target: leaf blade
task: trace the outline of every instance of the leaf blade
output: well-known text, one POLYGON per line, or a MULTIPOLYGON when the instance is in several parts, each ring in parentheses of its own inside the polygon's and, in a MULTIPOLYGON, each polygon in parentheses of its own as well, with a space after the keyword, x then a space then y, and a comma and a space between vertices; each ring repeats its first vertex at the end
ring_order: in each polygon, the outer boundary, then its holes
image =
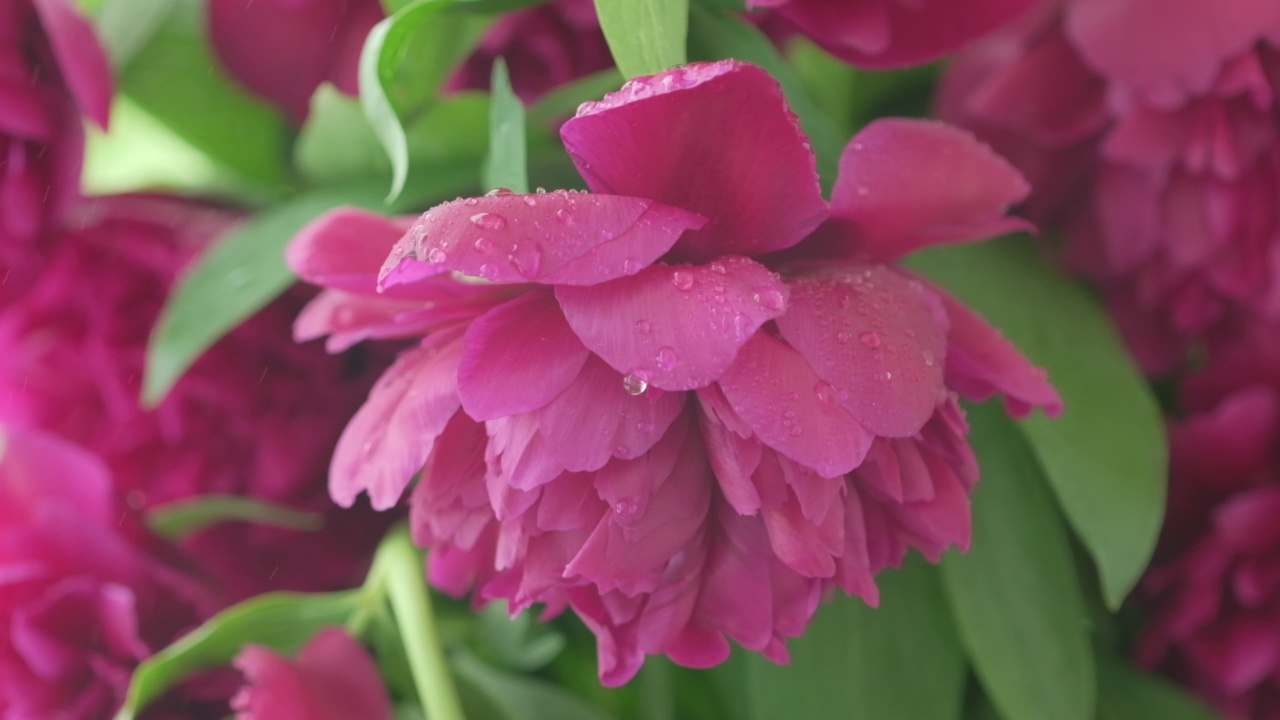
POLYGON ((489 151, 485 162, 484 183, 487 189, 506 188, 518 193, 529 193, 524 106, 512 89, 505 59, 500 58, 494 63, 491 82, 492 92, 489 120, 489 151))
POLYGON ((651 74, 687 62, 686 48, 689 20, 689 0, 595 0, 595 7, 600 24, 617 66, 627 78, 651 74))

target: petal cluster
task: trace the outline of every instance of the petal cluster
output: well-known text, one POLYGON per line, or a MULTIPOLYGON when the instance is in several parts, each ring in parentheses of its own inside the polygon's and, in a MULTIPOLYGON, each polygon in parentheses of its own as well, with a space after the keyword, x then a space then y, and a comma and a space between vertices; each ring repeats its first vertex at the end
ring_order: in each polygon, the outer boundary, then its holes
POLYGON ((288 261, 304 278, 327 287, 297 320, 299 338, 328 334, 335 349, 369 338, 419 338, 383 376, 338 443, 330 473, 332 497, 345 506, 367 491, 374 508, 392 508, 417 476, 409 501, 414 539, 429 548, 428 577, 445 591, 578 613, 597 635, 601 679, 612 686, 629 680, 649 653, 701 668, 725 660, 730 640, 782 662, 786 638, 801 634, 824 591, 835 586, 876 603, 875 574, 915 547, 930 558, 969 541, 968 494, 978 475, 957 393, 979 400, 1001 392, 1015 414, 1061 406, 1047 379, 992 328, 939 289, 890 263, 924 245, 967 241, 1024 225, 1003 215, 1028 190, 1018 173, 966 133, 928 121, 884 120, 867 127, 847 147, 831 204, 822 198, 812 153, 776 82, 760 69, 734 60, 686 66, 632 81, 564 123, 560 135, 591 192, 494 193, 445 203, 412 220, 387 220, 356 210, 338 210, 307 227, 289 248, 288 261))
POLYGON ((1045 5, 1015 27, 973 47, 959 58, 945 79, 940 103, 943 117, 970 126, 1019 166, 1037 188, 1026 208, 1032 219, 1065 232, 1070 263, 1099 282, 1137 358, 1150 372, 1168 372, 1185 362, 1187 348, 1242 320, 1280 318, 1280 220, 1274 205, 1280 189, 1280 102, 1280 8, 1267 2, 1169 4, 1144 0, 1067 0, 1045 5))
POLYGON ((248 645, 235 657, 234 664, 245 676, 247 683, 231 701, 238 720, 391 720, 392 716, 391 703, 375 665, 367 652, 341 628, 326 628, 316 633, 293 660, 285 659, 267 647, 248 645))

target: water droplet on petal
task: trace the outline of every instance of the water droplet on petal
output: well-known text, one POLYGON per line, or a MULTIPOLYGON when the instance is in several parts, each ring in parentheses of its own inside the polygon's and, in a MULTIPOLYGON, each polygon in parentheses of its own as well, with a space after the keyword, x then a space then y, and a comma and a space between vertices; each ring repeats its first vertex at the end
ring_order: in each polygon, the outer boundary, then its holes
POLYGON ((802 431, 801 427, 797 424, 791 426, 788 430, 788 434, 793 437, 801 435, 802 431))
POLYGON ((892 373, 887 371, 876 374, 876 379, 882 381, 887 381, 892 379, 892 373))
POLYGON ((558 221, 565 225, 570 226, 574 225, 575 220, 571 212, 565 209, 558 209, 555 214, 558 221))
POLYGON ((634 374, 629 374, 623 378, 623 388, 629 395, 636 396, 643 394, 648 388, 648 384, 646 380, 634 374))
POLYGON ((468 198, 463 201, 464 205, 470 206, 474 206, 478 205, 478 199, 474 198, 468 198))
POLYGON ((836 338, 837 342, 841 344, 847 344, 850 342, 851 336, 848 332, 842 331, 837 333, 836 338))
POLYGON ((880 346, 882 341, 879 335, 875 332, 867 331, 869 332, 864 332, 859 335, 859 341, 864 345, 870 348, 876 348, 880 346))
POLYGON ((537 201, 535 197, 531 195, 526 195, 522 197, 523 202, 528 206, 533 207, 537 205, 537 201))
POLYGON ((470 217, 471 222, 478 227, 488 230, 500 230, 506 226, 506 220, 500 215, 493 213, 479 213, 470 217))
POLYGON ((653 433, 655 429, 655 426, 652 422, 640 421, 635 424, 637 432, 647 435, 653 433))
POLYGON ((679 357, 673 348, 664 346, 659 350, 655 360, 659 368, 665 371, 671 371, 679 364, 679 357))
POLYGON ((830 384, 824 381, 820 381, 814 385, 814 393, 820 403, 829 407, 835 407, 838 403, 838 398, 834 387, 830 384))
POLYGON ((926 349, 922 351, 922 358, 926 366, 932 367, 936 364, 936 359, 933 354, 933 353, 926 349))
POLYGON ((447 258, 447 254, 440 248, 437 247, 430 250, 427 255, 427 261, 433 264, 442 264, 447 258))
POLYGON ((485 195, 486 197, 505 196, 509 196, 514 194, 511 189, 503 187, 498 187, 488 191, 485 195))
POLYGON ((647 334, 651 332, 652 326, 650 321, 641 319, 635 325, 635 331, 641 334, 647 334))
POLYGON ((757 290, 753 295, 753 300, 761 306, 771 310, 779 310, 783 308, 785 304, 785 298, 781 292, 772 288, 763 288, 757 290))
POLYGON ((794 420, 798 414, 792 410, 788 410, 783 413, 783 417, 789 420, 794 420))
POLYGON ((635 499, 629 498, 623 498, 614 503, 613 510, 618 519, 625 522, 634 519, 639 510, 639 504, 635 499))
POLYGON ((692 288, 694 281, 691 273, 683 270, 675 270, 672 275, 672 282, 675 287, 680 290, 688 290, 692 288))
POLYGON ((723 264, 719 263, 714 263, 710 266, 710 270, 715 273, 723 275, 727 273, 727 268, 723 264))
POLYGON ((625 274, 633 275, 641 270, 643 266, 638 260, 632 259, 628 259, 623 262, 623 270, 625 274))
POLYGON ((494 246, 493 241, 486 237, 480 237, 474 243, 474 247, 478 252, 487 253, 493 250, 494 246))

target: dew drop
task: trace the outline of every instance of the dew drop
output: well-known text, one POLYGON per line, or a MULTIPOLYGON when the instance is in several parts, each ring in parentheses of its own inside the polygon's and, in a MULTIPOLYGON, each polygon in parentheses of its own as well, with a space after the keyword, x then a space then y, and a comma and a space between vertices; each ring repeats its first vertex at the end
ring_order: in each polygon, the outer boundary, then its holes
POLYGON ((446 261, 448 255, 440 248, 437 247, 430 250, 427 255, 428 262, 435 264, 440 264, 446 261))
POLYGON ((562 208, 557 210, 555 214, 556 219, 561 223, 567 226, 571 226, 575 224, 575 220, 572 214, 567 210, 562 208))
POLYGON ((649 334, 652 329, 651 323, 647 320, 641 319, 635 325, 635 331, 641 334, 649 334))
POLYGON ((493 241, 486 237, 479 237, 474 243, 475 250, 482 253, 487 253, 493 250, 494 246, 493 241))
POLYGON ((802 428, 797 424, 793 424, 788 430, 788 434, 793 437, 798 436, 802 434, 802 428))
POLYGON ((868 331, 869 332, 864 332, 859 335, 859 341, 868 348, 879 348, 882 342, 880 337, 876 332, 868 331))
POLYGON ((713 263, 710 267, 711 271, 717 274, 723 275, 727 273, 727 268, 721 263, 713 263))
POLYGON ((829 407, 835 407, 838 403, 837 394, 833 386, 824 381, 820 381, 814 385, 814 393, 820 403, 829 407))
POLYGON ((653 423, 644 421, 638 421, 635 426, 637 432, 646 435, 653 433, 655 429, 655 425, 653 423))
POLYGON ((500 215, 493 213, 479 213, 470 217, 470 221, 478 227, 488 230, 500 230, 506 226, 506 220, 500 215))
POLYGON ((673 348, 665 346, 658 351, 655 361, 659 368, 665 371, 672 371, 679 363, 679 357, 673 348))
POLYGON ((620 520, 627 521, 634 519, 639 510, 639 504, 635 499, 629 498, 623 498, 614 503, 613 510, 615 514, 620 520))
POLYGON ((753 295, 754 302, 770 310, 781 310, 785 304, 785 298, 781 292, 772 288, 760 288, 753 295))
POLYGON ((923 361, 926 366, 933 367, 936 363, 936 359, 932 352, 926 349, 922 351, 922 357, 923 361))
POLYGON ((841 344, 849 344, 851 337, 850 333, 843 331, 837 332, 836 338, 837 342, 841 344))
MULTIPOLYGON (((531 252, 522 254, 518 252, 514 252, 508 256, 508 259, 524 277, 529 278, 536 276, 540 268, 541 257, 539 252, 536 249, 531 252)), ((518 249, 513 247, 513 252, 518 249)))
POLYGON ((493 279, 496 274, 496 269, 491 265, 486 263, 479 266, 478 271, 480 276, 486 279, 493 279))
POLYGON ((691 273, 683 270, 675 270, 672 275, 672 284, 678 289, 684 291, 692 288, 694 281, 691 273))
POLYGON ((489 191, 484 195, 487 197, 500 197, 513 195, 514 193, 511 189, 504 187, 498 187, 489 191))
POLYGON ((463 201, 464 205, 473 207, 478 205, 478 199, 474 198, 468 198, 463 201))
POLYGON ((876 379, 882 381, 888 381, 892 379, 892 373, 888 371, 884 371, 876 375, 876 379))
POLYGON ((797 417, 797 413, 793 410, 788 410, 783 413, 783 417, 789 420, 793 420, 797 417))
POLYGON ((622 266, 624 274, 633 275, 641 270, 643 266, 638 260, 632 259, 628 259, 623 262, 622 266))
POLYGON ((629 395, 636 396, 643 394, 648 388, 648 384, 646 380, 634 374, 629 374, 623 378, 623 388, 629 395))
POLYGON ((537 201, 535 197, 531 195, 526 195, 521 198, 525 204, 530 207, 533 207, 537 205, 537 201))

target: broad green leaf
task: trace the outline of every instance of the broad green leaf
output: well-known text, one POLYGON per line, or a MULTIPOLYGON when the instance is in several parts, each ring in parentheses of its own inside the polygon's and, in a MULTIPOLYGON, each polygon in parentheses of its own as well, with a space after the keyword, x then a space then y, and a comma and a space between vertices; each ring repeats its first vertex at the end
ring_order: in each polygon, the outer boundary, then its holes
POLYGON ((1092 720, 1096 704, 1096 682, 1086 607, 1072 559, 1069 538, 1034 456, 1016 427, 995 402, 969 408, 970 438, 981 468, 981 479, 972 496, 973 528, 971 549, 966 553, 948 552, 941 565, 949 603, 961 638, 984 689, 1005 720, 1092 720))
POLYGON ((358 73, 361 101, 365 114, 389 158, 393 169, 390 199, 401 193, 407 180, 410 156, 407 131, 435 100, 442 85, 484 26, 484 20, 472 14, 450 11, 466 5, 455 0, 414 0, 375 25, 367 37, 360 57, 358 73))
POLYGON ((535 623, 532 611, 525 611, 514 617, 510 616, 505 602, 493 602, 485 607, 475 618, 477 649, 481 655, 503 668, 521 672, 530 672, 541 668, 552 662, 565 646, 565 637, 551 628, 535 623))
POLYGON ((772 720, 776 718, 846 718, 850 720, 960 720, 966 671, 962 650, 946 606, 936 569, 912 557, 901 570, 885 572, 877 577, 882 593, 879 609, 869 608, 862 600, 841 595, 821 606, 804 635, 789 642, 791 664, 776 666, 754 653, 747 658, 747 685, 751 720, 772 720))
POLYGON ((1097 720, 1217 720, 1218 715, 1195 698, 1166 680, 1143 673, 1109 652, 1100 652, 1098 656, 1100 697, 1097 720))
POLYGON ((483 695, 499 714, 490 720, 610 720, 611 716, 557 686, 530 678, 506 673, 489 666, 464 649, 452 654, 452 664, 460 679, 473 690, 483 695))
POLYGON ((489 189, 504 187, 518 193, 529 192, 524 105, 513 92, 505 60, 500 58, 494 63, 491 82, 492 92, 489 121, 489 150, 485 164, 484 185, 489 189))
POLYGON ((1033 243, 1024 237, 1012 237, 993 242, 934 250, 917 255, 910 263, 943 285, 997 326, 1036 363, 1046 368, 1066 407, 1062 416, 1053 420, 1038 414, 1020 423, 1073 528, 1096 561, 1108 606, 1117 608, 1144 571, 1155 545, 1163 517, 1166 483, 1167 453, 1160 410, 1150 389, 1131 361, 1102 308, 1080 287, 1055 273, 1037 258, 1033 243))
POLYGON ((667 68, 687 63, 686 48, 689 19, 689 0, 594 0, 597 16, 617 67, 628 78, 656 73, 667 68))
POLYGON ((307 120, 301 129, 294 147, 294 163, 305 182, 314 185, 333 184, 357 178, 391 178, 391 165, 364 113, 358 100, 347 96, 328 83, 323 83, 313 95, 307 120))
POLYGON ((137 53, 145 46, 152 36, 165 22, 173 8, 173 2, 158 2, 154 0, 102 0, 94 10, 94 23, 98 36, 117 71, 126 67, 137 53))
POLYGON ((601 99, 607 93, 617 90, 624 82, 622 75, 613 67, 559 86, 543 95, 528 111, 528 124, 535 128, 550 128, 559 121, 572 117, 580 105, 584 102, 601 99))
POLYGON ((324 523, 322 515, 248 497, 229 495, 205 495, 168 503, 150 508, 147 512, 147 524, 155 533, 172 540, 180 539, 222 522, 235 521, 246 522, 300 531, 312 531, 320 529, 324 523))
POLYGON ((768 71, 781 85, 791 108, 798 116, 816 156, 818 169, 825 189, 829 190, 836 178, 839 157, 843 150, 844 140, 831 120, 809 96, 799 79, 769 40, 754 25, 731 13, 695 6, 692 10, 690 22, 690 48, 694 59, 703 60, 734 58, 753 63, 768 71))
POLYGON ((289 132, 285 119, 265 104, 249 96, 221 73, 207 45, 200 16, 202 4, 184 0, 176 3, 161 27, 134 56, 120 80, 120 92, 214 161, 237 173, 245 179, 266 187, 277 187, 286 183, 289 132))
POLYGON ((285 654, 293 654, 319 629, 326 626, 341 625, 358 609, 363 601, 361 590, 323 594, 275 593, 258 596, 220 612, 183 638, 144 661, 136 668, 123 706, 114 720, 133 720, 146 705, 176 683, 196 671, 228 664, 246 643, 263 645, 285 654))

